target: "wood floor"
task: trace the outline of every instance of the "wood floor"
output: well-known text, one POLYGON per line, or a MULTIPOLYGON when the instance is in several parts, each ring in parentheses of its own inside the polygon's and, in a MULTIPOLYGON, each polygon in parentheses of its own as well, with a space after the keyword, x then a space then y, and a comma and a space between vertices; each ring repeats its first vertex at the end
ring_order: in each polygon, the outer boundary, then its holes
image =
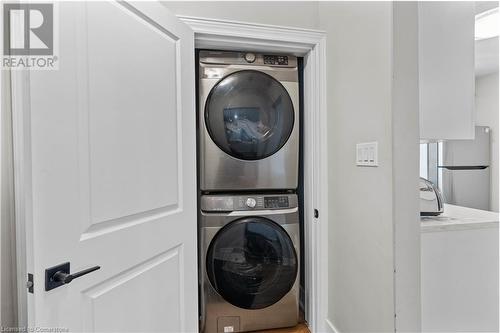
POLYGON ((278 329, 266 330, 261 331, 257 331, 257 332, 262 333, 310 333, 310 332, 306 324, 304 323, 302 323, 294 327, 278 329))

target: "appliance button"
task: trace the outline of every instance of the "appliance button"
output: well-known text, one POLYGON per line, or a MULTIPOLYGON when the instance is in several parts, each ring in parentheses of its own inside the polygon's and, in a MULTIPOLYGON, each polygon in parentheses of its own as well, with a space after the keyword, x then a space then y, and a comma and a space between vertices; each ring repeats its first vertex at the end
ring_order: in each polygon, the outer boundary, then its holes
POLYGON ((246 203, 246 205, 250 208, 254 208, 256 205, 256 200, 253 198, 247 198, 246 203))
POLYGON ((253 53, 246 53, 245 56, 245 60, 250 63, 253 63, 256 59, 256 55, 253 53))

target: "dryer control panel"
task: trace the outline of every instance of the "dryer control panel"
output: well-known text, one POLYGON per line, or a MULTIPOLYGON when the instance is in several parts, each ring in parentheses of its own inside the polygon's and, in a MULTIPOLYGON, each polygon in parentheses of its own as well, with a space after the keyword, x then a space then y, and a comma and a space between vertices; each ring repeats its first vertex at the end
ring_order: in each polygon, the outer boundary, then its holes
POLYGON ((266 66, 288 68, 296 68, 298 63, 296 57, 292 55, 274 54, 267 54, 248 52, 201 50, 199 53, 199 60, 200 64, 207 65, 213 64, 216 65, 241 65, 262 66, 266 66))
POLYGON ((297 195, 293 194, 266 194, 254 195, 250 194, 248 195, 233 196, 223 195, 203 195, 201 198, 201 210, 207 212, 226 211, 224 212, 237 211, 264 210, 282 209, 293 208, 298 207, 298 202, 297 195))
POLYGON ((288 65, 288 56, 278 55, 280 56, 274 55, 263 55, 264 64, 275 65, 288 65))

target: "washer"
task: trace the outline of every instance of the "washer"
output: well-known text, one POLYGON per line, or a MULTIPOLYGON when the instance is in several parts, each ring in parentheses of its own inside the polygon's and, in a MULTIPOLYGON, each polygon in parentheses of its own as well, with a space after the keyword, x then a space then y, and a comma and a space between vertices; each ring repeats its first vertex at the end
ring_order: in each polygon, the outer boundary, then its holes
POLYGON ((298 176, 299 124, 299 94, 297 58, 293 56, 221 51, 199 51, 199 130, 200 190, 205 191, 230 191, 264 189, 296 189, 298 176))
POLYGON ((206 333, 231 332, 242 332, 292 326, 298 324, 299 310, 299 215, 296 194, 264 195, 206 195, 201 197, 200 254, 199 266, 200 278, 201 332, 206 333))

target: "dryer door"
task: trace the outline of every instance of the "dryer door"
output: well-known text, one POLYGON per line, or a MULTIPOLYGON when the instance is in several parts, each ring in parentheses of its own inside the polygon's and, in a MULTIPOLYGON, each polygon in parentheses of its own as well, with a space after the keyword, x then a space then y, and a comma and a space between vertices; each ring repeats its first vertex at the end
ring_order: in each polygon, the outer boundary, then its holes
POLYGON ((205 105, 205 119, 206 127, 212 139, 218 147, 231 156, 245 160, 256 160, 265 158, 280 150, 287 141, 293 129, 294 121, 294 112, 292 100, 283 85, 271 76, 262 72, 253 70, 244 70, 230 74, 218 82, 210 92, 205 105))
POLYGON ((246 309, 259 309, 267 307, 277 302, 290 291, 296 280, 298 265, 297 256, 291 239, 285 230, 278 224, 268 219, 261 217, 246 217, 235 221, 222 228, 215 236, 208 249, 206 260, 207 275, 214 289, 228 302, 235 306, 246 309))

